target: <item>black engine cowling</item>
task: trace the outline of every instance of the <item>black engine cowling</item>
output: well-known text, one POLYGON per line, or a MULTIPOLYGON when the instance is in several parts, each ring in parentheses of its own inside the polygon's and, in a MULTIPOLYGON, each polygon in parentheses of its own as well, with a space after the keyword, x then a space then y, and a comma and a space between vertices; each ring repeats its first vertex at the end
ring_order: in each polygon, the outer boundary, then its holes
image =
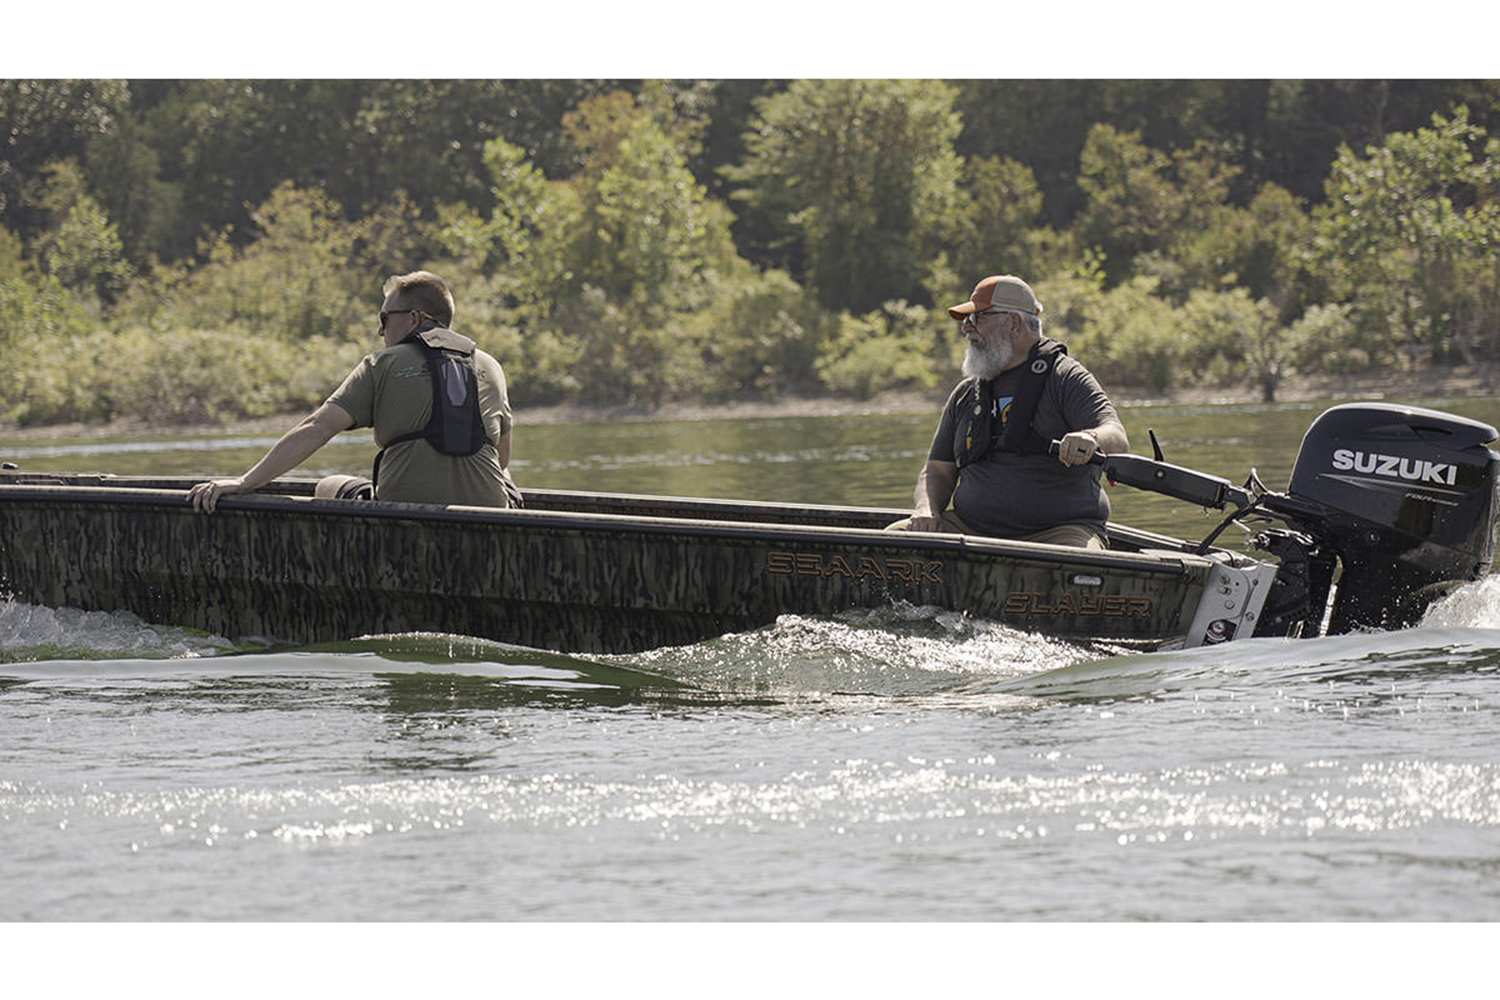
POLYGON ((1307 532, 1340 561, 1342 570, 1328 627, 1331 634, 1362 627, 1397 628, 1415 624, 1433 600, 1490 571, 1494 548, 1500 457, 1487 446, 1499 436, 1495 428, 1479 421, 1421 408, 1360 403, 1331 407, 1307 430, 1293 470, 1288 493, 1301 509, 1286 520, 1307 532))

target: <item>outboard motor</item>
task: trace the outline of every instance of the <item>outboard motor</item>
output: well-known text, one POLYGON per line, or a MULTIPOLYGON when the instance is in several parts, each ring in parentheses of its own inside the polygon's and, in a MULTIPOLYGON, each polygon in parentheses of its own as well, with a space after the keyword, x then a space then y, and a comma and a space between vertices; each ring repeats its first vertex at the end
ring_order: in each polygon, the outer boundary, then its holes
POLYGON ((1357 403, 1332 407, 1316 419, 1306 433, 1293 470, 1282 518, 1314 538, 1330 564, 1335 555, 1342 566, 1327 633, 1343 633, 1359 627, 1397 628, 1416 624, 1432 601, 1489 571, 1494 549, 1500 457, 1487 446, 1498 437, 1496 428, 1479 421, 1415 407, 1357 403))

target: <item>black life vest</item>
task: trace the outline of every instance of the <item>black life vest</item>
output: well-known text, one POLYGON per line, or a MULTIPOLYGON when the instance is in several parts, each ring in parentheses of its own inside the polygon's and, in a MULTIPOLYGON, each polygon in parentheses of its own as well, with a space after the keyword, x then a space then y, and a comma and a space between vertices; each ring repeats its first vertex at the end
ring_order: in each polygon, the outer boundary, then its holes
POLYGON ((400 443, 422 439, 443 455, 462 456, 475 454, 487 441, 479 401, 479 390, 473 359, 476 344, 472 339, 440 327, 432 327, 412 332, 401 343, 414 343, 423 349, 427 361, 433 394, 432 413, 424 429, 390 440, 376 457, 371 478, 377 483, 380 464, 386 450, 400 443))
MULTIPOLYGON (((1037 433, 1032 426, 1041 396, 1060 357, 1068 353, 1065 345, 1044 336, 1029 351, 1021 382, 1004 419, 1004 428, 999 447, 1001 451, 1025 454, 1048 454, 1050 442, 1037 433)), ((961 468, 981 458, 990 449, 992 442, 992 423, 995 415, 994 380, 976 379, 959 401, 954 434, 954 453, 956 465, 961 468)))

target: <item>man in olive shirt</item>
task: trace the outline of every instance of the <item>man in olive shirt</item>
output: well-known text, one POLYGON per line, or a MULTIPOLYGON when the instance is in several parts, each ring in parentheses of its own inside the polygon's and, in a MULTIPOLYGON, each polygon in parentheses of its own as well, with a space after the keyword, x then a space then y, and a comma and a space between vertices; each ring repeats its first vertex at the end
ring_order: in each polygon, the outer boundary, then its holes
POLYGON ((197 511, 212 512, 221 496, 253 491, 302 463, 338 433, 356 427, 373 426, 376 443, 384 449, 378 464, 377 500, 507 507, 512 420, 503 369, 492 356, 474 347, 472 341, 451 331, 454 301, 445 281, 432 272, 419 271, 387 279, 379 319, 385 349, 366 356, 328 400, 283 436, 257 464, 240 477, 195 484, 188 496, 197 511), (478 414, 484 440, 472 454, 443 454, 420 435, 434 414, 432 354, 418 339, 435 340, 471 358, 477 386, 478 414))
POLYGON ((1128 452, 1128 438, 1113 406, 1093 375, 1041 332, 1042 306, 1024 280, 999 274, 980 281, 969 300, 948 310, 970 343, 964 362, 965 375, 948 400, 915 491, 913 515, 891 525, 889 529, 958 532, 1093 548, 1106 548, 1106 523, 1111 512, 1098 467, 1087 463, 1094 454, 1128 452), (1028 398, 1036 400, 1030 418, 1020 416, 1028 398), (1061 442, 1056 457, 1046 452, 1052 440, 1061 442))

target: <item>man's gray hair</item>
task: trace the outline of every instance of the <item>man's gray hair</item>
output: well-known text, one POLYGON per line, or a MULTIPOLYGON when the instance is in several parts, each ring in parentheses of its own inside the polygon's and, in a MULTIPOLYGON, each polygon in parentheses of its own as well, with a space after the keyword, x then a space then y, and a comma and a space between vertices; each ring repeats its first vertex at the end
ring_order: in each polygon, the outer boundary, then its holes
POLYGON ((1003 311, 1016 315, 1022 318, 1030 332, 1035 336, 1039 338, 1042 333, 1042 320, 1040 316, 1035 314, 1016 309, 1004 309, 1003 311))

